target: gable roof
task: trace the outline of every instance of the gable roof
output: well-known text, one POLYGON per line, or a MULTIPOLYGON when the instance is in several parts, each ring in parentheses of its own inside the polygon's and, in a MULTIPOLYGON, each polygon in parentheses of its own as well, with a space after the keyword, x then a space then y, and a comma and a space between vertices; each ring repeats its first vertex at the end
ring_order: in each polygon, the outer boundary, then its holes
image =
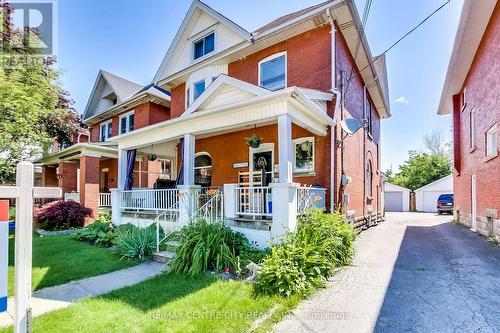
POLYGON ((492 14, 498 1, 496 0, 464 0, 462 11, 456 34, 452 53, 450 59, 437 114, 442 115, 452 113, 453 109, 452 96, 458 94, 461 90, 471 66, 492 14))
POLYGON ((153 80, 153 82, 158 82, 162 77, 166 69, 168 64, 171 60, 178 43, 180 42, 187 26, 197 10, 199 10, 207 14, 223 24, 229 29, 245 40, 250 41, 251 37, 250 33, 229 19, 205 4, 198 0, 193 0, 191 6, 185 16, 183 21, 176 34, 153 80))
MULTIPOLYGON (((443 177, 435 181, 421 187, 415 190, 414 192, 420 191, 426 188, 441 182, 447 181, 448 179, 453 178, 453 175, 451 173, 450 175, 443 177)), ((452 185, 453 187, 453 184, 452 185)))
POLYGON ((143 86, 103 70, 99 70, 93 87, 86 106, 83 113, 83 120, 96 115, 96 114, 101 113, 96 109, 98 100, 99 100, 107 85, 116 96, 117 98, 117 103, 120 103, 144 87, 143 86))

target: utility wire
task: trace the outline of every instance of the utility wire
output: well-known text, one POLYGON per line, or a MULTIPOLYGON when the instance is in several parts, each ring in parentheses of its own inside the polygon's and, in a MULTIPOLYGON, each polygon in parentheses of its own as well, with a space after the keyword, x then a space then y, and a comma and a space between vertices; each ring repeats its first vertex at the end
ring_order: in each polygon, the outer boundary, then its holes
POLYGON ((447 0, 439 7, 430 14, 413 28, 406 33, 388 48, 369 62, 369 64, 364 67, 356 74, 351 76, 349 79, 350 80, 354 77, 358 75, 364 70, 369 67, 375 62, 382 56, 384 55, 403 40, 404 39, 411 34, 416 30, 434 15, 451 2, 451 0, 447 0))

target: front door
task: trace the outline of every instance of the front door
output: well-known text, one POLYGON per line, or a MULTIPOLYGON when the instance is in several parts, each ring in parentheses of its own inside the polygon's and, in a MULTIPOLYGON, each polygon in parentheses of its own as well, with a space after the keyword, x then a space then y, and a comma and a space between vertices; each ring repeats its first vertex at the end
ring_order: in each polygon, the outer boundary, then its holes
POLYGON ((265 144, 261 144, 259 148, 250 148, 249 156, 249 160, 250 182, 251 186, 267 186, 272 183, 274 172, 274 144, 270 143, 265 144))

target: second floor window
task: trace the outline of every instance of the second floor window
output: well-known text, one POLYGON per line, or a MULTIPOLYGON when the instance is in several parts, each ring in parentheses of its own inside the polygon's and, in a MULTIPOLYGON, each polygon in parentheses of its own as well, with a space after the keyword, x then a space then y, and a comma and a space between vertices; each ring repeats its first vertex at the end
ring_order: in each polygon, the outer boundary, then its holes
POLYGON ((194 42, 194 60, 195 60, 204 56, 214 51, 215 47, 215 36, 214 32, 213 32, 194 42))
POLYGON ((112 121, 108 121, 104 123, 101 123, 100 126, 100 142, 104 142, 112 136, 112 121))
POLYGON ((134 130, 134 126, 135 118, 134 112, 131 112, 120 117, 120 134, 124 134, 134 130))
POLYGON ((262 87, 273 91, 285 88, 287 83, 286 82, 286 52, 282 52, 271 56, 264 59, 259 62, 259 85, 262 87))
POLYGON ((372 134, 373 127, 372 120, 372 108, 371 103, 369 98, 367 98, 366 103, 366 115, 367 127, 367 131, 371 136, 372 134))
POLYGON ((492 157, 497 155, 498 153, 498 134, 497 125, 495 125, 489 129, 486 133, 486 156, 488 157, 492 157))
POLYGON ((193 88, 193 101, 195 100, 204 92, 205 88, 205 80, 204 80, 194 83, 193 88))

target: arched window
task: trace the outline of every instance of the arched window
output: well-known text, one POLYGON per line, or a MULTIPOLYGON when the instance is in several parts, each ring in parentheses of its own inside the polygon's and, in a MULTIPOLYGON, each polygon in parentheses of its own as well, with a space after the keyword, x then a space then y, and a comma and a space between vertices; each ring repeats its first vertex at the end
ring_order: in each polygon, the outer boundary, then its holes
POLYGON ((208 153, 200 153, 195 156, 195 184, 204 187, 211 187, 212 159, 208 153))
POLYGON ((368 161, 367 165, 366 174, 366 196, 368 197, 372 197, 373 195, 373 190, 372 192, 373 186, 373 173, 371 161, 368 161))

